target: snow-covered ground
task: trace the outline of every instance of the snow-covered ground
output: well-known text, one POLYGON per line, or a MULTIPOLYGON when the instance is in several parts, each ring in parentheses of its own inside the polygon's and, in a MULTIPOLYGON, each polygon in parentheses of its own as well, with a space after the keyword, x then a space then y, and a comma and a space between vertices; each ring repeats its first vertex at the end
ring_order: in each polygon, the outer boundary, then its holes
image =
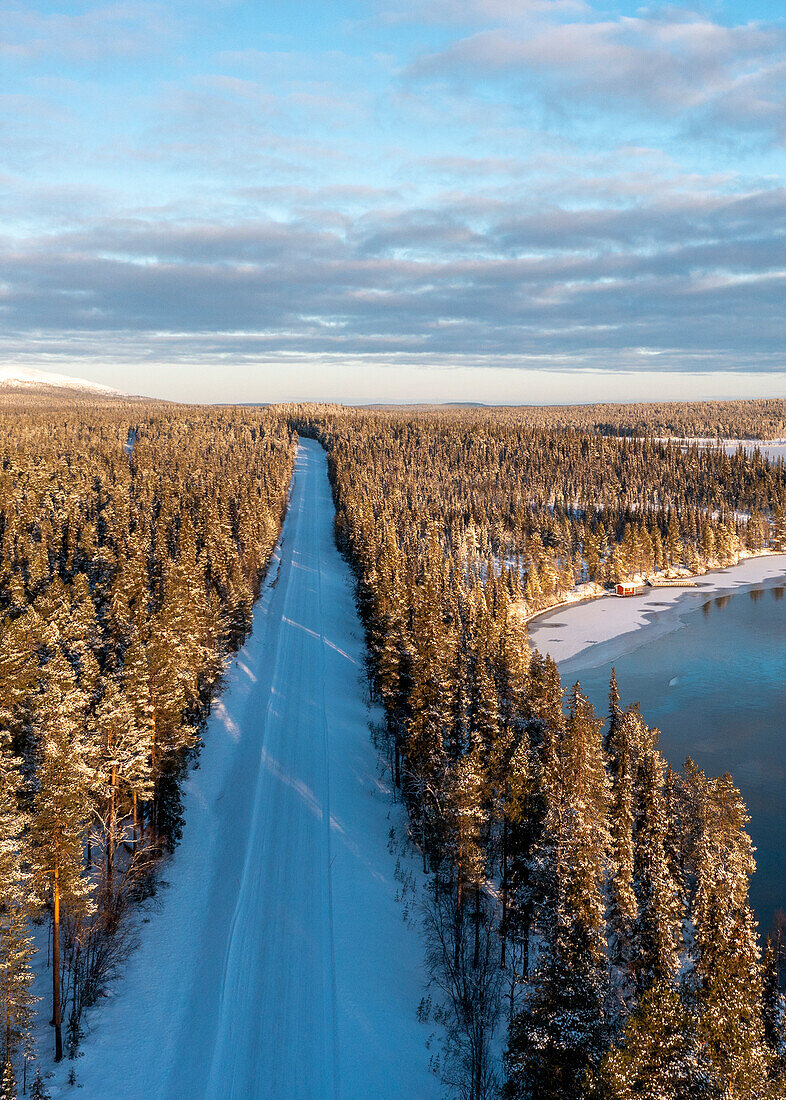
MULTIPOLYGON (((364 698, 362 629, 355 612, 351 577, 332 540, 333 509, 324 453, 315 441, 300 441, 291 504, 267 587, 256 608, 253 635, 232 666, 227 688, 209 723, 199 764, 187 782, 185 836, 167 871, 161 906, 142 928, 141 943, 108 1003, 93 1011, 83 1057, 75 1064, 83 1100, 426 1100, 441 1093, 428 1068, 427 1029, 414 1015, 423 992, 423 945, 413 924, 403 922, 388 842, 390 827, 401 819, 379 777, 364 698)), ((73 1095, 64 1084, 67 1063, 50 1085, 53 1096, 73 1095)))
POLYGON ((706 437, 662 437, 677 442, 695 444, 710 448, 722 446, 727 455, 734 455, 740 447, 749 455, 757 448, 770 462, 775 462, 780 458, 786 459, 786 440, 782 439, 772 440, 756 440, 741 438, 726 438, 722 439, 706 437))
POLYGON ((96 393, 106 396, 123 396, 119 391, 103 384, 46 371, 13 367, 0 367, 0 391, 15 390, 21 391, 30 390, 61 389, 96 393))
POLYGON ((646 588, 636 596, 623 598, 607 595, 587 602, 561 606, 531 621, 528 630, 532 646, 556 660, 563 674, 611 661, 644 643, 679 626, 680 615, 699 601, 742 589, 786 581, 786 554, 769 554, 745 559, 736 565, 690 578, 695 587, 662 587, 646 588))

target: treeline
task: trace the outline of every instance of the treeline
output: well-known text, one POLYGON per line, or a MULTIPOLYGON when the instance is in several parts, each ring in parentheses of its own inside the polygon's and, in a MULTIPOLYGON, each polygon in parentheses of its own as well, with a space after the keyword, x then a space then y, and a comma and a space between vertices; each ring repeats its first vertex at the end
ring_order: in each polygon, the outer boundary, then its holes
MULTIPOLYGON (((547 554, 550 515, 567 531, 594 532, 587 499, 576 495, 572 512, 528 501, 534 493, 563 493, 568 477, 601 487, 609 519, 623 472, 632 491, 646 493, 645 472, 671 493, 674 516, 688 499, 705 510, 714 534, 727 521, 711 514, 709 501, 719 494, 739 509, 756 500, 774 517, 782 491, 780 474, 763 464, 693 455, 698 466, 683 466, 678 448, 575 437, 562 448, 548 434, 498 425, 491 413, 463 415, 449 424, 437 413, 368 414, 303 408, 287 410, 293 426, 326 445, 337 508, 336 534, 358 577, 359 605, 367 631, 372 689, 384 705, 391 769, 431 883, 426 919, 429 968, 448 1042, 438 1071, 456 1094, 478 1100, 502 1094, 509 1100, 682 1100, 687 1097, 764 1100, 785 1096, 783 1010, 773 952, 761 956, 747 891, 754 866, 745 808, 731 777, 708 778, 689 760, 681 773, 668 768, 657 747, 657 735, 636 708, 623 709, 613 680, 607 721, 598 718, 577 684, 565 695, 554 663, 527 649, 519 559, 509 565, 512 539, 523 556, 538 537, 547 554), (502 1078, 495 1046, 501 1020, 506 1028, 502 1078)), ((622 524, 602 521, 621 546, 631 513, 622 524)), ((663 516, 650 518, 661 533, 663 516)))
POLYGON ((0 1007, 4 1026, 2 1098, 9 1100, 34 1051, 33 926, 49 923, 55 1058, 78 1045, 83 1009, 101 995, 128 948, 125 918, 129 904, 154 889, 153 873, 161 856, 176 844, 182 825, 180 784, 229 654, 239 646, 250 628, 252 607, 281 527, 293 465, 294 444, 282 420, 264 411, 188 408, 150 404, 16 401, 0 412, 0 1007))
POLYGON ((736 562, 741 554, 786 547, 786 470, 759 454, 727 456, 723 450, 645 438, 623 439, 575 430, 567 432, 532 426, 526 416, 510 410, 424 411, 414 416, 403 411, 371 412, 306 407, 288 412, 306 424, 316 415, 321 431, 329 434, 339 521, 354 529, 389 528, 410 568, 415 568, 433 525, 453 569, 488 577, 493 572, 514 575, 507 583, 520 588, 528 613, 557 602, 576 585, 588 581, 609 585, 636 575, 695 573, 736 562))
MULTIPOLYGON (((615 436, 653 436, 718 440, 776 440, 786 436, 786 399, 733 399, 720 401, 597 403, 576 405, 524 406, 476 410, 447 406, 415 406, 405 410, 406 415, 413 419, 425 413, 431 414, 437 409, 445 417, 453 417, 458 421, 478 413, 515 420, 527 426, 544 430, 579 431, 615 436)), ((377 410, 380 415, 397 414, 402 410, 390 408, 377 410)))

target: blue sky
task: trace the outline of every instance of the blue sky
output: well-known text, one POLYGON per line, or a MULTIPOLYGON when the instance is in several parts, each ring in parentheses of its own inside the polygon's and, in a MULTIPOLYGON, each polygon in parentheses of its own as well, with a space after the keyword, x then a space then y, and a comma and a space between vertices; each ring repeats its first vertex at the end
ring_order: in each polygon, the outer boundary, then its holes
POLYGON ((0 1, 0 361, 92 377, 130 390, 200 400, 338 399, 535 401, 785 393, 786 18, 775 0, 646 6, 585 0, 405 0, 251 3, 229 0, 17 4, 0 1))

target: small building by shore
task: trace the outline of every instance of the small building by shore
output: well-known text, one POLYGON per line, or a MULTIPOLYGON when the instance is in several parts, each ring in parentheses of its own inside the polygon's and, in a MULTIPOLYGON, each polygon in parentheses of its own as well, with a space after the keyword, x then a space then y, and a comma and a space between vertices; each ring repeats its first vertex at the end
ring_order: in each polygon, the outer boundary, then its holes
POLYGON ((616 595, 621 597, 634 596, 637 592, 637 586, 631 582, 621 582, 616 585, 616 595))

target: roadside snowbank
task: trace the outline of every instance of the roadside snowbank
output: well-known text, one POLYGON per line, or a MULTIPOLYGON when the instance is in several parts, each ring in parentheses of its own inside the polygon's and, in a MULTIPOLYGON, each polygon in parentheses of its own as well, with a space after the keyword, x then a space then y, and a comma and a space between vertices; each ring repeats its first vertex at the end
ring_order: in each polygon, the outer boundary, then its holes
POLYGON ((770 587, 786 579, 786 554, 771 554, 744 559, 737 565, 699 575, 691 587, 650 587, 636 596, 623 598, 609 595, 581 603, 561 606, 531 621, 528 628, 532 646, 555 659, 564 675, 614 660, 658 636, 678 628, 683 613, 709 598, 752 587, 770 587))

